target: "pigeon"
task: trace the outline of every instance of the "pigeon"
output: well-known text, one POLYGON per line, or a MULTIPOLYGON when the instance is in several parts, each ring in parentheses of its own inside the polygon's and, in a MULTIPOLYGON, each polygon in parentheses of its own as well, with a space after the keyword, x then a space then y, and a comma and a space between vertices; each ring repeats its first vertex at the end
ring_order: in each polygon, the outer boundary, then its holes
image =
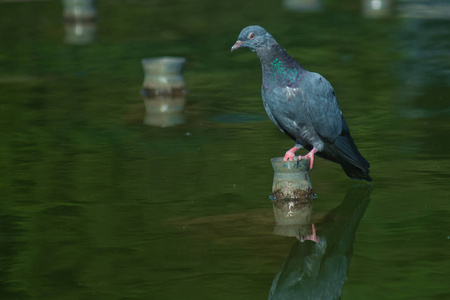
POLYGON ((353 179, 372 181, 369 172, 370 164, 359 152, 350 134, 349 128, 339 107, 334 89, 328 81, 320 74, 308 71, 290 56, 262 26, 253 25, 244 28, 240 33, 238 39, 232 47, 230 51, 245 47, 256 53, 261 62, 262 70, 262 86, 261 91, 264 107, 270 119, 283 132, 295 141, 295 145, 284 154, 284 161, 291 161, 295 159, 295 154, 299 149, 304 148, 310 152, 306 155, 297 157, 298 160, 309 159, 310 163, 309 168, 313 169, 315 155, 340 164, 347 176, 353 179))

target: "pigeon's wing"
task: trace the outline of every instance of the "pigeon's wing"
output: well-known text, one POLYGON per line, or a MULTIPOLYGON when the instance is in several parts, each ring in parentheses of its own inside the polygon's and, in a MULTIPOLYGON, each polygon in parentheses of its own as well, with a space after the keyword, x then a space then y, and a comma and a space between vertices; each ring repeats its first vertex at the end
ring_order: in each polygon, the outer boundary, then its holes
POLYGON ((313 127, 316 132, 320 137, 325 139, 330 143, 334 141, 341 133, 346 122, 343 119, 342 113, 338 105, 334 90, 329 82, 322 76, 316 73, 309 73, 311 78, 305 87, 305 105, 313 127))
POLYGON ((306 101, 306 108, 311 119, 311 123, 317 133, 325 143, 322 153, 326 158, 340 163, 346 173, 350 178, 357 179, 364 179, 369 181, 373 181, 368 174, 370 165, 364 157, 359 152, 352 138, 348 127, 342 115, 342 113, 338 105, 334 91, 330 83, 324 79, 321 75, 315 73, 313 79, 308 81, 308 86, 309 92, 304 92, 307 96, 306 101))

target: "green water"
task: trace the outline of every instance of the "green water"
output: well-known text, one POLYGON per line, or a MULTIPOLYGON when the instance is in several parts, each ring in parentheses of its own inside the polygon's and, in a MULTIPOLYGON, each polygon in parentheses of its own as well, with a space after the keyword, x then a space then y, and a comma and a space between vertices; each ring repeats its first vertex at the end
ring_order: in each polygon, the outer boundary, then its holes
MULTIPOLYGON (((323 74, 333 85, 357 146, 371 164, 372 187, 348 179, 338 165, 318 158, 311 173, 313 187, 319 197, 312 203, 318 235, 329 244, 321 264, 340 256, 341 280, 347 275, 341 299, 450 299, 449 220, 450 44, 448 33, 450 22, 441 8, 424 18, 412 18, 399 11, 384 20, 361 17, 360 1, 324 1, 324 11, 311 13, 288 11, 280 1, 107 1, 99 1, 95 40, 83 45, 68 44, 59 1, 0 2, 0 237, 0 299, 267 299, 277 277, 281 290, 290 275, 297 275, 305 258, 317 245, 273 234, 275 223, 270 196, 273 173, 269 158, 281 156, 294 144, 265 115, 260 96, 261 70, 257 57, 246 48, 229 53, 242 27, 256 23, 266 28, 306 69, 323 74), (144 125, 145 107, 139 94, 143 79, 141 58, 170 55, 186 57, 185 79, 188 91, 183 124, 164 128, 144 125)), ((276 295, 271 299, 296 299, 316 286, 316 299, 334 273, 322 269, 318 280, 292 287, 286 296, 276 295)))

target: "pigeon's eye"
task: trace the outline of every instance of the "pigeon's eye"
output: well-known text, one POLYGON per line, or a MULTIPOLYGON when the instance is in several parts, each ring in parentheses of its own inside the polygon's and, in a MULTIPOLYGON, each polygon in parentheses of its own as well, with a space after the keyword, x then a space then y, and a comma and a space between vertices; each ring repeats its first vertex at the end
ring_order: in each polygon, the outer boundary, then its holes
POLYGON ((253 39, 255 36, 255 35, 253 32, 249 34, 248 37, 249 39, 253 39))

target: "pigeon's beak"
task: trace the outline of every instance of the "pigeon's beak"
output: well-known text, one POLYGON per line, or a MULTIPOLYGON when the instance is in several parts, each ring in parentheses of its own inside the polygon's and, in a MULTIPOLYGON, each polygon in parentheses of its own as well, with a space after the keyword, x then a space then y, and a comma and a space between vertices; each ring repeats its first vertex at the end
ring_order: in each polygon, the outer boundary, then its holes
POLYGON ((237 40, 235 44, 231 47, 231 51, 233 51, 237 49, 241 46, 242 43, 243 45, 243 41, 237 40))

